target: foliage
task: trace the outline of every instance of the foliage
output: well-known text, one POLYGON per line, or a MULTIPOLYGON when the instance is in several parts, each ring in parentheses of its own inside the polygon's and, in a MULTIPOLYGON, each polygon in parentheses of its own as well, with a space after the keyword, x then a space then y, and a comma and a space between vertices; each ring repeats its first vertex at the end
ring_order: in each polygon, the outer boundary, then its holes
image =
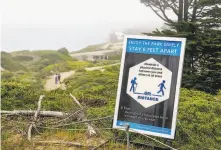
POLYGON ((71 52, 73 53, 71 54, 78 53, 88 52, 95 51, 103 50, 100 48, 103 48, 101 47, 105 45, 105 43, 103 44, 91 45, 84 48, 78 51, 71 52))
POLYGON ((21 62, 28 62, 33 60, 33 57, 29 56, 21 55, 17 55, 19 56, 15 56, 14 59, 15 60, 21 62))
POLYGON ((20 71, 14 72, 5 71, 1 72, 1 80, 5 82, 8 81, 8 82, 12 81, 19 82, 26 84, 29 84, 31 88, 41 89, 42 88, 44 83, 42 82, 45 82, 41 79, 43 78, 39 78, 39 73, 33 72, 28 72, 20 71))
POLYGON ((1 105, 3 110, 23 109, 25 108, 27 109, 31 109, 36 108, 36 104, 40 95, 42 94, 41 91, 42 90, 37 90, 33 88, 28 84, 23 83, 14 81, 2 81, 1 90, 1 105))
POLYGON ((90 63, 88 67, 93 67, 100 66, 104 66, 113 64, 120 63, 120 61, 118 60, 106 60, 102 61, 103 60, 99 61, 90 62, 91 64, 90 63))
POLYGON ((63 112, 72 111, 76 109, 74 108, 78 109, 76 105, 72 99, 70 98, 68 93, 62 90, 58 90, 60 89, 48 92, 45 92, 45 97, 43 101, 42 102, 42 109, 44 110, 61 111, 63 112))
POLYGON ((65 47, 60 49, 57 51, 65 55, 69 55, 69 52, 65 47))
POLYGON ((8 71, 5 71, 1 72, 1 80, 5 80, 3 79, 7 80, 12 78, 13 77, 13 73, 8 71))
MULTIPOLYGON (((178 119, 177 128, 176 138, 174 142, 173 141, 173 146, 179 148, 184 149, 198 149, 213 148, 220 149, 220 144, 221 128, 221 118, 219 117, 221 114, 221 99, 218 99, 211 95, 199 91, 184 89, 182 89, 180 99, 178 119)), ((104 72, 99 71, 87 72, 84 74, 79 74, 73 77, 66 80, 68 87, 68 91, 74 94, 81 102, 83 105, 90 106, 87 111, 88 117, 94 118, 104 116, 112 115, 114 110, 116 93, 117 87, 117 82, 119 66, 112 66, 110 67, 106 67, 104 72), (103 102, 101 104, 101 98, 103 102)), ((217 95, 216 97, 221 98, 217 95)))
MULTIPOLYGON (((34 51, 20 51, 12 52, 11 54, 14 61, 15 59, 18 64, 21 63, 27 68, 31 71, 37 72, 47 66, 52 64, 61 62, 66 61, 71 61, 73 60, 72 57, 67 54, 64 54, 64 53, 52 50, 38 50, 34 51)), ((5 64, 4 61, 3 64, 5 64)), ((11 66, 14 67, 14 65, 11 66)))
MULTIPOLYGON (((115 101, 117 88, 118 79, 119 65, 104 67, 105 71, 89 71, 79 72, 64 81, 67 85, 67 91, 57 90, 47 92, 34 88, 29 84, 15 81, 3 80, 1 89, 2 95, 2 110, 25 109, 36 109, 38 99, 40 95, 44 94, 45 96, 42 102, 42 110, 50 110, 68 112, 79 109, 79 108, 68 95, 71 93, 80 101, 82 105, 87 106, 87 110, 86 112, 87 118, 95 118, 107 116, 114 114, 115 101)), ((205 149, 209 148, 220 149, 221 123, 221 94, 220 90, 216 96, 215 96, 194 90, 182 89, 180 98, 178 118, 176 134, 176 138, 173 142, 173 147, 174 147, 186 150, 191 149, 205 149)), ((67 132, 56 131, 56 137, 61 139, 68 138, 75 140, 79 136, 84 134, 77 133, 71 134, 67 132)), ((3 132, 3 141, 4 147, 6 146, 10 147, 11 143, 7 141, 14 135, 5 131, 3 132)), ((25 146, 21 143, 28 144, 21 140, 18 145, 25 146)), ((26 73, 19 72, 21 76, 27 76, 26 73)), ((118 143, 114 143, 110 145, 115 148, 118 143)), ((47 132, 42 133, 48 138, 47 132)), ((137 141, 142 141, 142 138, 138 138, 137 141)), ((52 132, 54 136, 55 132, 52 132)))
POLYGON ((73 70, 79 70, 77 71, 84 69, 84 67, 86 67, 90 65, 90 62, 82 61, 64 61, 62 62, 49 65, 42 69, 42 74, 40 75, 45 76, 56 73, 57 72, 63 72, 73 70))
POLYGON ((71 61, 73 57, 65 55, 60 53, 56 51, 50 50, 52 51, 46 50, 48 51, 44 50, 46 51, 35 51, 31 52, 35 55, 36 55, 41 58, 41 59, 32 64, 32 67, 33 65, 35 69, 40 70, 49 65, 57 63, 64 61, 71 61))
POLYGON ((189 5, 187 0, 171 0, 167 1, 163 0, 162 1, 156 0, 142 0, 141 2, 152 9, 155 13, 169 25, 171 29, 164 30, 160 31, 158 30, 147 35, 163 36, 186 37, 187 39, 185 55, 184 66, 184 72, 182 86, 188 88, 193 88, 215 94, 220 87, 221 83, 221 51, 220 53, 221 46, 221 29, 221 14, 220 7, 221 1, 212 1, 208 0, 190 1, 189 5), (169 20, 170 17, 165 14, 166 10, 172 10, 179 20, 169 20))
POLYGON ((216 99, 211 95, 201 92, 193 90, 182 89, 180 99, 179 106, 178 123, 175 141, 173 143, 175 147, 179 147, 181 149, 209 149, 207 148, 216 149, 221 149, 220 143, 221 141, 220 136, 221 138, 221 117, 220 119, 221 111, 221 101, 216 99))
POLYGON ((88 71, 83 73, 79 73, 78 75, 68 79, 64 82, 67 84, 67 90, 69 93, 73 93, 81 103, 87 106, 91 106, 88 109, 87 113, 92 117, 96 117, 109 115, 113 114, 115 102, 117 85, 118 77, 119 65, 117 66, 111 66, 104 69, 109 71, 100 72, 102 71, 88 71))
POLYGON ((1 66, 5 69, 11 71, 26 70, 26 68, 17 61, 13 59, 13 58, 10 54, 5 52, 1 52, 1 66))

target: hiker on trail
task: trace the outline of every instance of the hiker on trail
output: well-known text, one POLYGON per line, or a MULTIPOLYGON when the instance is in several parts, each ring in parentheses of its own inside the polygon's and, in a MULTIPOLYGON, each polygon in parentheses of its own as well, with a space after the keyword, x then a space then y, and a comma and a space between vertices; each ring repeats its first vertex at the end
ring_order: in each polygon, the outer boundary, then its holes
POLYGON ((59 72, 58 75, 58 80, 60 83, 61 76, 59 72))
POLYGON ((136 90, 135 85, 137 85, 136 81, 137 79, 135 76, 134 79, 131 80, 131 85, 130 91, 131 93, 132 89, 134 94, 136 90))
POLYGON ((162 83, 159 84, 158 87, 160 86, 160 90, 156 93, 158 93, 162 92, 163 97, 164 95, 164 89, 166 89, 164 84, 165 84, 166 81, 164 80, 163 79, 162 83))
POLYGON ((58 75, 56 73, 55 78, 55 84, 59 83, 58 82, 58 75))

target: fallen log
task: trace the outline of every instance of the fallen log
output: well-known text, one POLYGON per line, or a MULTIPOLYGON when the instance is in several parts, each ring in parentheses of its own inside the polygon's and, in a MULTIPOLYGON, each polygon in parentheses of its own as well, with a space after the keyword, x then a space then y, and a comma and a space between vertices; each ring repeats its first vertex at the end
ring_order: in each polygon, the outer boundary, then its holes
MULTIPOLYGON (((39 114, 40 116, 47 117, 52 117, 63 118, 71 114, 55 111, 40 111, 39 114)), ((11 111, 1 110, 0 113, 2 114, 17 115, 34 115, 36 112, 36 110, 15 110, 11 111)))
MULTIPOLYGON (((93 125, 89 125, 91 124, 87 122, 83 123, 88 127, 88 130, 89 136, 92 136, 97 134, 93 127, 91 126, 93 125)), ((72 98, 77 104, 80 108, 84 108, 83 107, 77 99, 71 94, 70 95, 72 98)), ((87 120, 87 119, 83 111, 82 112, 82 118, 81 116, 82 120, 83 121, 87 120)))

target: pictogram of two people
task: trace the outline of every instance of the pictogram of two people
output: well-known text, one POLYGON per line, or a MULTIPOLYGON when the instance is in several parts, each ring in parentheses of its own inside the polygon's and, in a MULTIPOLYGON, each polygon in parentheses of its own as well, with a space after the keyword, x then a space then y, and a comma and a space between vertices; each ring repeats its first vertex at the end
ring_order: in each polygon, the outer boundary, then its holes
MULTIPOLYGON (((131 84, 130 93, 132 90, 134 94, 138 85, 137 80, 137 79, 135 76, 134 79, 131 80, 131 84)), ((166 89, 165 85, 166 81, 164 80, 163 79, 162 83, 161 83, 157 86, 160 88, 158 92, 157 91, 158 95, 160 93, 162 93, 163 97, 164 95, 164 89, 166 89)))

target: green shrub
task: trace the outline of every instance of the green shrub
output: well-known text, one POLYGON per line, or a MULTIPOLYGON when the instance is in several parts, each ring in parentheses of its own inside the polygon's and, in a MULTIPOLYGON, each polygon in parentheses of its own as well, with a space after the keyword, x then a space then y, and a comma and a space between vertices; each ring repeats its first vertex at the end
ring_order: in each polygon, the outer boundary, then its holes
POLYGON ((15 56, 14 59, 15 60, 23 62, 28 61, 26 62, 31 61, 33 60, 33 57, 27 56, 17 55, 19 56, 15 56))
POLYGON ((180 123, 177 124, 176 140, 173 142, 175 146, 185 150, 189 149, 190 147, 193 149, 203 149, 208 148, 221 149, 220 143, 221 131, 221 117, 220 119, 221 111, 221 102, 215 99, 214 100, 214 96, 207 94, 203 92, 192 90, 182 89, 180 98, 179 107, 178 119, 180 123))
POLYGON ((23 83, 14 81, 2 81, 1 90, 1 105, 3 110, 23 109, 25 108, 27 109, 32 108, 36 108, 36 104, 40 95, 44 93, 40 91, 42 90, 38 90, 31 88, 30 84, 23 83))
POLYGON ((1 80, 8 80, 12 78, 13 77, 13 73, 8 71, 5 71, 1 72, 1 80))
POLYGON ((17 61, 13 59, 13 58, 10 54, 5 52, 1 52, 1 66, 5 69, 9 71, 16 71, 23 70, 27 70, 26 68, 17 61))

